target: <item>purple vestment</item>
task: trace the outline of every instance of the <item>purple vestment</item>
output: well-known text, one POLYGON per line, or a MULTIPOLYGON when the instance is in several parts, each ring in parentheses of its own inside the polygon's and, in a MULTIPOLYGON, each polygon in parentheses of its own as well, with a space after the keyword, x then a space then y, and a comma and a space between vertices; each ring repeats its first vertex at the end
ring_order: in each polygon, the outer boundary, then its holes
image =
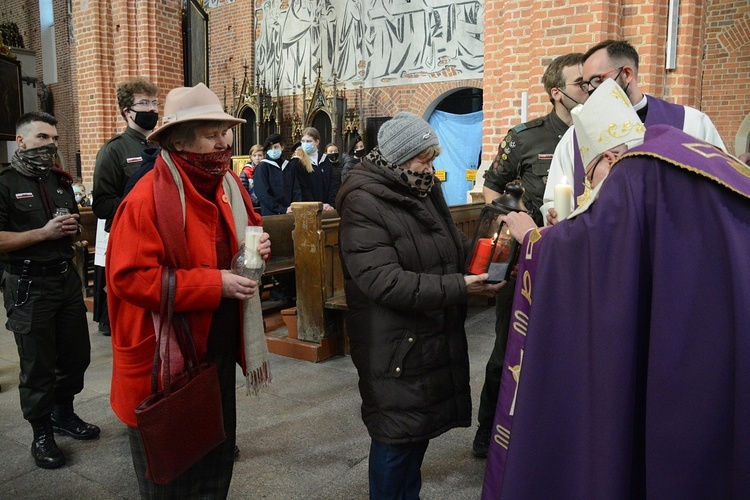
MULTIPOLYGON (((523 348, 523 359, 516 393, 514 377, 503 376, 482 497, 515 499, 750 498, 750 223, 750 169, 715 148, 672 127, 659 125, 647 128, 645 144, 628 152, 613 168, 600 191, 598 200, 585 213, 543 231, 534 245, 536 272, 529 283, 530 309, 526 334, 512 343, 513 327, 509 337, 505 367, 517 365, 523 348), (507 412, 509 395, 516 396, 511 428, 507 412)), ((520 293, 524 288, 520 274, 513 311, 527 299, 520 293)))
MULTIPOLYGON (((648 108, 644 125, 647 129, 654 125, 661 124, 670 125, 681 130, 684 126, 685 108, 681 105, 673 104, 658 98, 651 96, 647 96, 647 104, 648 108)), ((578 207, 577 198, 584 192, 584 179, 585 167, 582 163, 577 137, 574 130, 573 135, 574 161, 574 206, 578 207)))

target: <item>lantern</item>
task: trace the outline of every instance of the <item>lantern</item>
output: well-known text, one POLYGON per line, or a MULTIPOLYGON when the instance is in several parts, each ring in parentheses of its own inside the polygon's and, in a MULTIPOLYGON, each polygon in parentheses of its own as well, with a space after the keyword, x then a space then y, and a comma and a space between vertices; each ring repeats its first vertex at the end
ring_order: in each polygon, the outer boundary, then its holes
POLYGON ((516 262, 520 245, 511 235, 508 226, 500 220, 501 216, 513 212, 524 211, 520 200, 525 188, 517 181, 513 181, 506 184, 504 193, 490 204, 486 204, 481 213, 478 227, 474 237, 471 255, 467 268, 469 274, 489 274, 488 282, 497 283, 508 279, 512 269, 516 262))

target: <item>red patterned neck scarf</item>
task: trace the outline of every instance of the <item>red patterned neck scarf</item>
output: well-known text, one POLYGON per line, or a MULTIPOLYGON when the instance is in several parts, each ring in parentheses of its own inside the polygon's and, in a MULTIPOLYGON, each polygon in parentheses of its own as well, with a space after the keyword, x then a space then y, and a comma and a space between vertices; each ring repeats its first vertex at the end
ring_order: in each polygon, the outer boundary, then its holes
POLYGON ((231 148, 226 150, 207 153, 170 152, 170 155, 176 163, 180 166, 191 181, 198 192, 205 196, 211 195, 221 181, 228 170, 232 154, 231 148))

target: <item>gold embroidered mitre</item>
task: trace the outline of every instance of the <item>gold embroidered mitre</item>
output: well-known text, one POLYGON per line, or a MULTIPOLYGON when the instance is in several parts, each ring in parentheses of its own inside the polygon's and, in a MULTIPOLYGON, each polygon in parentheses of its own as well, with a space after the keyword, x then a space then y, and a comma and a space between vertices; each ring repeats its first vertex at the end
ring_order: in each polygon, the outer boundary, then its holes
POLYGON ((571 112, 579 147, 579 151, 584 167, 603 153, 621 144, 628 143, 630 147, 642 143, 645 132, 645 128, 625 93, 615 81, 607 78, 588 99, 585 104, 576 106, 571 112))

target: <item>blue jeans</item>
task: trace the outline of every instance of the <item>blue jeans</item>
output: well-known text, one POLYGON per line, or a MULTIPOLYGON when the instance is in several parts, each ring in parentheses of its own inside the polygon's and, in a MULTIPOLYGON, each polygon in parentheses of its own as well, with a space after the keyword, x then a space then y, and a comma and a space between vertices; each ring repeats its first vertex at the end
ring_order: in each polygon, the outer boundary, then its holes
POLYGON ((419 499, 419 494, 421 487, 421 466, 429 441, 415 443, 403 445, 390 445, 379 442, 373 439, 371 443, 369 459, 369 483, 371 500, 406 500, 419 499))

